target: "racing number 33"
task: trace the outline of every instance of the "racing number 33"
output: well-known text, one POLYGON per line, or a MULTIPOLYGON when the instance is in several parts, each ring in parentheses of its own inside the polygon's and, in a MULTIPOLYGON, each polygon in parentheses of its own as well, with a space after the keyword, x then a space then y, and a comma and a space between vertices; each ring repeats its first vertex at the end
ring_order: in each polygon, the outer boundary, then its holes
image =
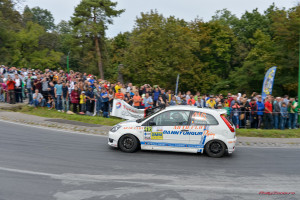
POLYGON ((191 116, 194 118, 197 118, 197 120, 206 120, 206 113, 198 112, 193 112, 195 113, 191 116))

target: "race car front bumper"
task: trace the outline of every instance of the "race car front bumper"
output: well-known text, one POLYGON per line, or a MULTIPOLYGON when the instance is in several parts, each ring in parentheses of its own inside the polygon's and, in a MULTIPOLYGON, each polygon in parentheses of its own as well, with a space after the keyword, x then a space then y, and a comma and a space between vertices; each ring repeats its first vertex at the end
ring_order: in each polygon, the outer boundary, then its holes
POLYGON ((113 147, 117 148, 118 146, 118 140, 119 138, 117 134, 112 132, 109 132, 108 136, 109 134, 108 141, 108 146, 109 144, 112 148, 113 147))

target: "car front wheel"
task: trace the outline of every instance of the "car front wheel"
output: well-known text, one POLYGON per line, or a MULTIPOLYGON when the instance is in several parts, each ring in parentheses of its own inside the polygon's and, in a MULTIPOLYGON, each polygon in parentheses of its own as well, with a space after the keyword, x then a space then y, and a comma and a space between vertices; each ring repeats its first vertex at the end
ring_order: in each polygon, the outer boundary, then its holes
POLYGON ((119 148, 124 152, 131 153, 135 152, 138 148, 138 144, 139 144, 138 140, 135 136, 131 135, 125 135, 121 137, 119 141, 119 148))
POLYGON ((209 141, 205 146, 205 152, 206 152, 208 156, 216 158, 222 157, 225 154, 226 150, 226 146, 223 141, 217 140, 211 140, 213 141, 209 141))

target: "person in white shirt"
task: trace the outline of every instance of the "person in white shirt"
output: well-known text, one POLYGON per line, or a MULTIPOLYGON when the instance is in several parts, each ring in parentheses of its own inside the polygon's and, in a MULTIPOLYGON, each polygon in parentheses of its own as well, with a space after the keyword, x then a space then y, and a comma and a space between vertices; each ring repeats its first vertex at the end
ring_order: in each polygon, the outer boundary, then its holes
POLYGON ((41 93, 40 94, 38 89, 36 89, 34 94, 33 95, 33 104, 35 107, 36 109, 39 105, 44 106, 44 101, 45 101, 41 93))
POLYGON ((15 74, 15 94, 16 102, 18 103, 20 103, 18 102, 23 103, 22 92, 22 81, 19 77, 18 74, 15 74))
POLYGON ((127 89, 127 91, 125 92, 130 93, 132 88, 132 83, 129 83, 127 89))

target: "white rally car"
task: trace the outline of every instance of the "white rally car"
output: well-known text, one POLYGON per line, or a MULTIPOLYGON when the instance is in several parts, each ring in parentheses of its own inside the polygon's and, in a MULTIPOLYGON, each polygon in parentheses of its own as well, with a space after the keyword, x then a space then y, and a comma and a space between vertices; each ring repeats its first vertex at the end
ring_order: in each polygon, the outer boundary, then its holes
POLYGON ((231 154, 235 149, 236 138, 235 127, 225 116, 226 110, 218 110, 194 107, 192 106, 171 106, 152 113, 145 118, 136 120, 129 120, 115 125, 109 132, 108 144, 113 147, 119 147, 122 151, 131 153, 139 149, 146 150, 173 151, 179 152, 200 153, 206 152, 210 157, 222 157, 226 151, 231 154))

